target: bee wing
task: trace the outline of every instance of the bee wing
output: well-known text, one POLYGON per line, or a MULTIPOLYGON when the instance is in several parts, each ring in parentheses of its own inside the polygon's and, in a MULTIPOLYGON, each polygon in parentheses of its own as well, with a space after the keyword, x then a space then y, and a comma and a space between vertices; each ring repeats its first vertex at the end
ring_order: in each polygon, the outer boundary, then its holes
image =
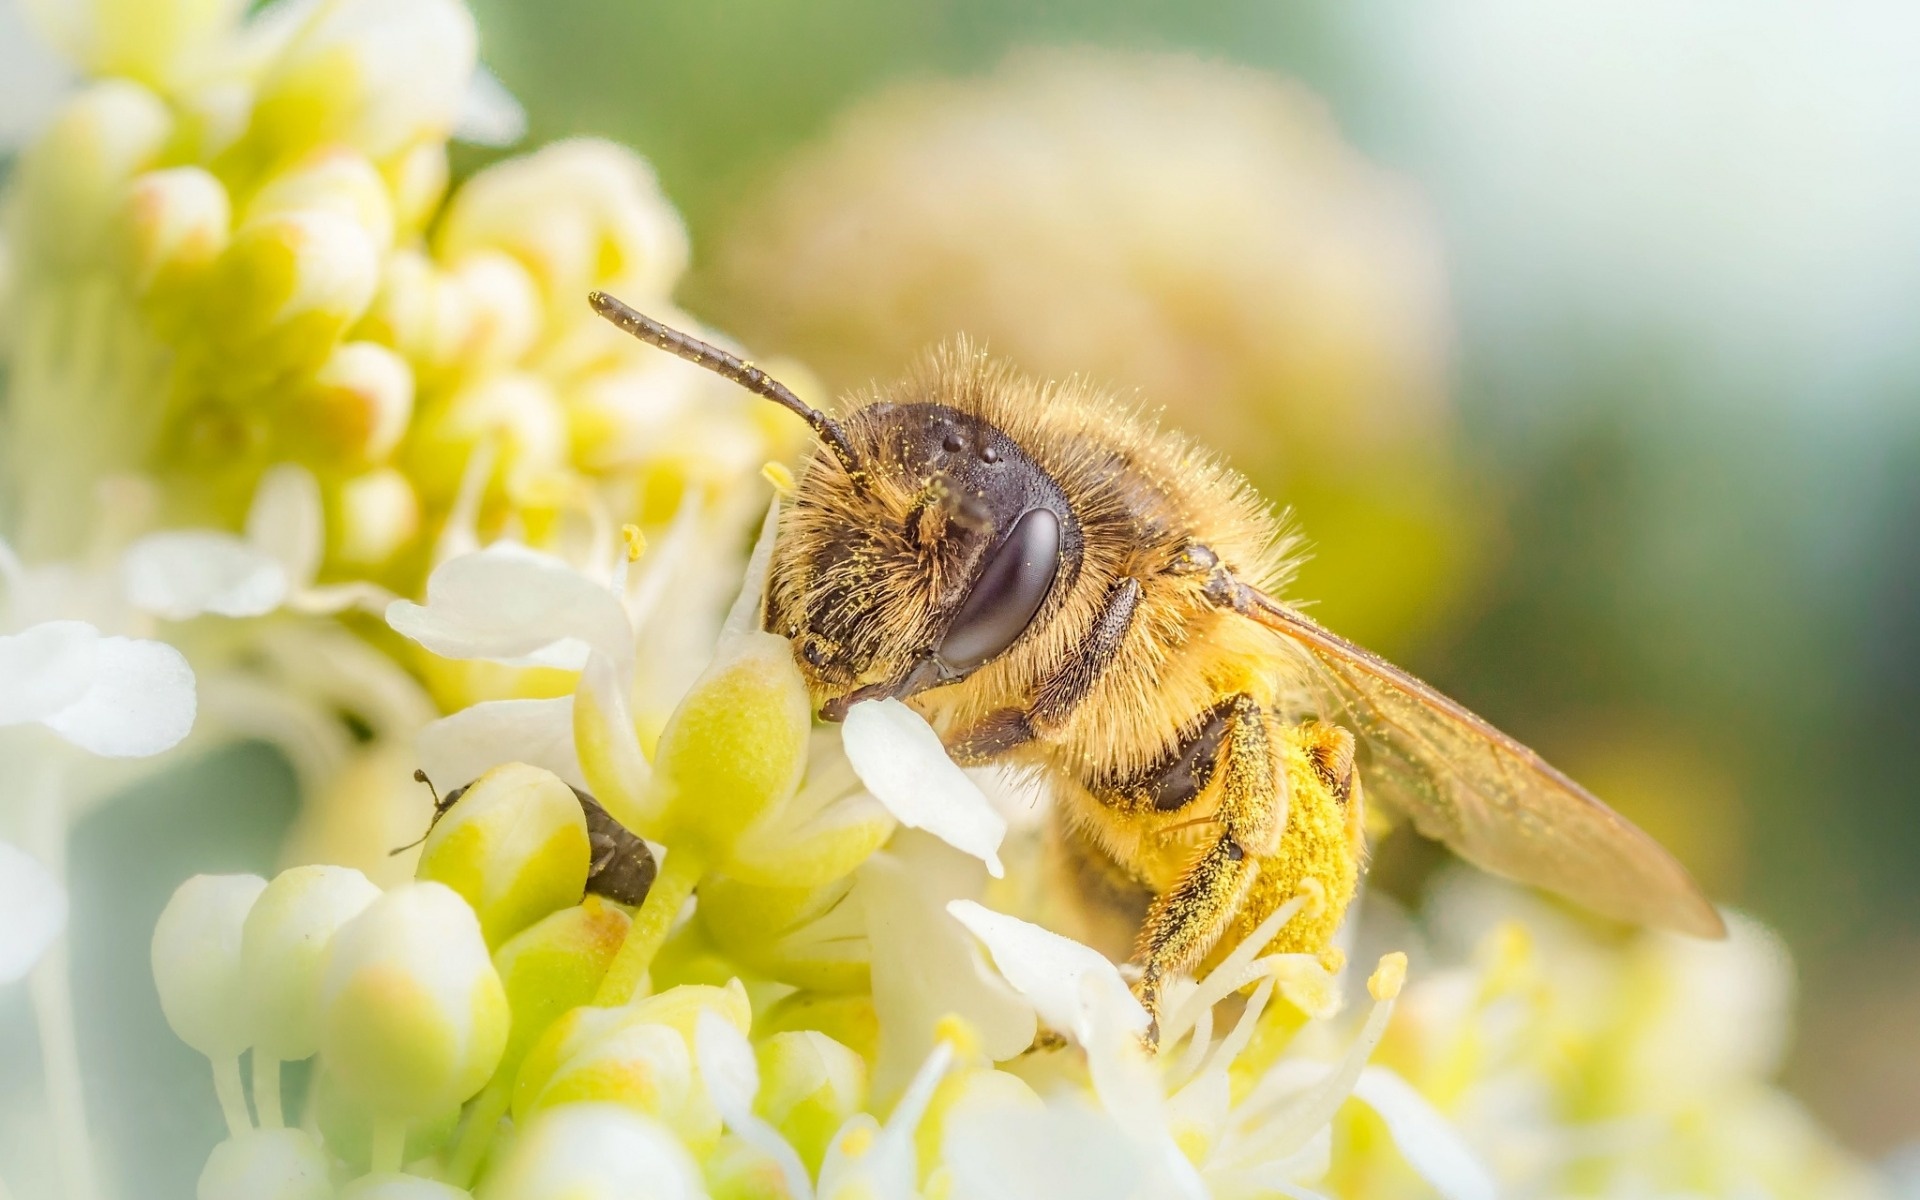
POLYGON ((1442 841, 1468 861, 1491 872, 1561 894, 1609 917, 1706 937, 1724 936, 1723 920, 1682 866, 1657 842, 1526 747, 1432 687, 1259 592, 1249 589, 1246 615, 1293 640, 1317 664, 1323 716, 1344 723, 1371 752, 1364 778, 1365 794, 1405 813, 1423 835, 1442 841))

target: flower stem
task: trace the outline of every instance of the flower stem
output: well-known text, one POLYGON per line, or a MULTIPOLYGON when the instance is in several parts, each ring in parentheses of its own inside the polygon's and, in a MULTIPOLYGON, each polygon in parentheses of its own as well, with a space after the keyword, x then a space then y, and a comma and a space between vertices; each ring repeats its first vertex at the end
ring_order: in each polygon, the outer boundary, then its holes
MULTIPOLYGON (((54 1143, 64 1194, 72 1200, 96 1200, 98 1189, 86 1113, 76 1033, 67 939, 64 935, 55 942, 31 974, 29 988, 40 1044, 47 1102, 54 1130, 54 1143)), ((67 818, 59 764, 48 760, 27 789, 31 849, 64 886, 66 881, 67 818)))
POLYGON ((251 1051, 252 1087, 254 1104, 261 1128, 272 1129, 282 1128, 285 1124, 282 1106, 280 1061, 256 1048, 251 1051))
POLYGON ((659 873, 630 926, 623 942, 599 988, 594 1001, 596 1006, 613 1007, 623 1005, 631 999, 671 929, 673 923, 704 871, 704 864, 687 850, 670 850, 665 856, 659 873))
POLYGON ((231 1136, 237 1137, 253 1128, 252 1119, 247 1105, 238 1056, 212 1060, 212 1067, 216 1094, 231 1136))
POLYGON ((473 1104, 443 1175, 445 1181, 457 1187, 468 1188, 495 1135, 501 1118, 507 1110, 511 1099, 513 1078, 511 1073, 503 1072, 494 1077, 473 1104))

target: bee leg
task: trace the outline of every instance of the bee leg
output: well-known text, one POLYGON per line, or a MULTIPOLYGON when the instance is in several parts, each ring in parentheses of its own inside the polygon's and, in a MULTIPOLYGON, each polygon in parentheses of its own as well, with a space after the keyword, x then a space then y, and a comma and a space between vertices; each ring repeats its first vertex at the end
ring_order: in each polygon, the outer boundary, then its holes
POLYGON ((1116 583, 1092 629, 1055 672, 1037 687, 1027 708, 1007 708, 991 714, 953 739, 948 749, 956 761, 966 764, 984 763, 1057 727, 1084 701, 1113 658, 1130 629, 1144 591, 1141 581, 1128 577, 1116 583))
POLYGON ((1227 727, 1217 769, 1222 789, 1218 818, 1224 829, 1220 838, 1201 853, 1177 882, 1152 902, 1141 931, 1135 954, 1144 971, 1135 991, 1149 1015, 1148 1042, 1157 1046, 1159 1034, 1159 990, 1166 975, 1192 966, 1203 958, 1230 925, 1258 871, 1259 856, 1274 852, 1285 821, 1285 780, 1275 763, 1275 749, 1259 706, 1248 695, 1233 696, 1227 708, 1227 727))

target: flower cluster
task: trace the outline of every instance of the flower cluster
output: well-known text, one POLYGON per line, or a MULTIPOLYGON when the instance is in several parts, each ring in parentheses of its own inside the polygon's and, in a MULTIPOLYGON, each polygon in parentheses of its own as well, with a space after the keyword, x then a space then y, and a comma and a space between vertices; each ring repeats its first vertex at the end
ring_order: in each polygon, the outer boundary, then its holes
MULTIPOLYGON (((1259 953, 1306 902, 1287 904, 1204 980, 1170 989, 1158 1057, 1144 1049, 1145 1015, 1114 965, 1088 948, 983 903, 1008 823, 914 713, 894 701, 856 706, 841 733, 815 729, 790 647, 756 621, 774 513, 711 662, 647 748, 628 711, 641 571, 596 581, 528 548, 502 544, 442 564, 421 604, 395 603, 392 625, 435 651, 498 659, 582 656, 581 685, 570 699, 483 703, 435 724, 423 739, 423 759, 448 793, 420 851, 415 880, 382 890, 348 867, 296 867, 275 878, 199 877, 182 886, 154 934, 154 972, 175 1031, 211 1059, 232 1132, 202 1174, 202 1197, 385 1195, 435 1179, 439 1196, 617 1196, 640 1179, 664 1195, 764 1196, 1261 1195, 1312 1183, 1327 1172, 1334 1120, 1384 1031, 1404 976, 1404 958, 1389 954, 1369 983, 1373 1006, 1356 1028, 1340 1018, 1336 980, 1313 956, 1259 953), (637 906, 595 893, 606 853, 658 854, 660 871, 637 906), (318 1068, 297 1129, 279 1099, 279 1062, 317 1055, 318 1068), (583 794, 657 850, 596 845, 583 794), (1253 995, 1217 1030, 1215 1004, 1250 987, 1253 995), (254 1065, 250 1112, 239 1066, 244 1051, 254 1065)), ((1490 1194, 1478 1167, 1437 1116, 1419 1103, 1381 1114, 1429 1148, 1409 1155, 1455 1196, 1490 1194)))

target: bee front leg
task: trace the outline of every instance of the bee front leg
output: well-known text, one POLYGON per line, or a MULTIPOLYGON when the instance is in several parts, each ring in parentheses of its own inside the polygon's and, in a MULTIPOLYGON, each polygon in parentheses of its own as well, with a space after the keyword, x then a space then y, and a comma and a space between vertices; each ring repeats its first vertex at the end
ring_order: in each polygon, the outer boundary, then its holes
POLYGON ((1260 857, 1274 852, 1285 823, 1286 799, 1284 775, 1276 766, 1275 747, 1259 705, 1249 697, 1241 694, 1230 701, 1217 774, 1222 789, 1218 817, 1224 829, 1219 839, 1202 851, 1177 882, 1153 901, 1143 924, 1135 954, 1144 971, 1135 991, 1149 1015, 1148 1042, 1158 1045, 1160 988, 1166 975, 1191 967, 1206 955, 1230 925, 1258 871, 1260 857))

